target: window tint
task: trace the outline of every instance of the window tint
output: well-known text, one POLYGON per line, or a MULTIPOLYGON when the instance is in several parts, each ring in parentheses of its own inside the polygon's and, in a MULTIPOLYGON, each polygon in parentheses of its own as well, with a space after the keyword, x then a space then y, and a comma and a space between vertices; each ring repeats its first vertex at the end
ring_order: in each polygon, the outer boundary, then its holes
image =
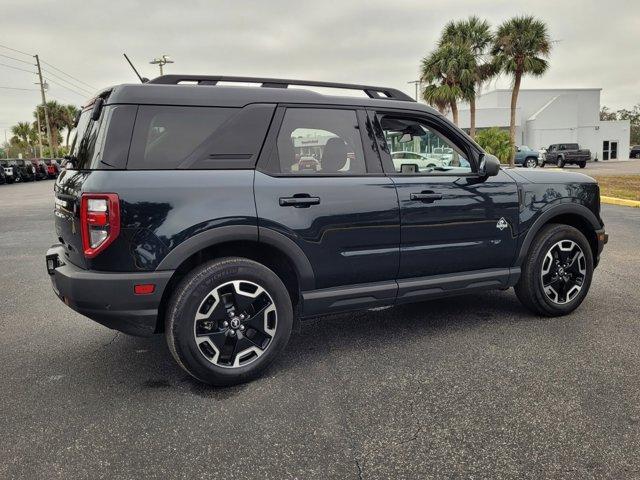
POLYGON ((311 174, 362 174, 366 172, 363 150, 355 110, 290 108, 286 111, 277 140, 277 152, 281 173, 306 175, 311 174))
POLYGON ((396 172, 401 173, 472 173, 471 165, 463 151, 451 141, 438 132, 416 120, 403 118, 383 117, 381 123, 385 138, 388 145, 396 172))
POLYGON ((177 167, 193 152, 199 147, 230 117, 239 110, 231 108, 156 106, 140 106, 136 120, 127 169, 173 169, 177 167))

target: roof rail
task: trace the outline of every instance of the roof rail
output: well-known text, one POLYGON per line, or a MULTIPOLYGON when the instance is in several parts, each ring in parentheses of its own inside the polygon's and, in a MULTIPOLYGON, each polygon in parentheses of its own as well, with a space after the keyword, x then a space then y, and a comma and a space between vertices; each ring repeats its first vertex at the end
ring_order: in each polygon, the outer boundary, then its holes
POLYGON ((408 95, 394 88, 381 87, 353 84, 327 82, 269 78, 251 77, 227 76, 187 75, 180 75, 172 74, 157 77, 147 82, 150 84, 166 84, 175 85, 185 82, 196 83, 199 85, 215 85, 219 82, 229 82, 260 83, 261 87, 278 88, 287 88, 291 85, 323 87, 356 90, 360 90, 366 93, 370 98, 406 101, 416 101, 408 95))

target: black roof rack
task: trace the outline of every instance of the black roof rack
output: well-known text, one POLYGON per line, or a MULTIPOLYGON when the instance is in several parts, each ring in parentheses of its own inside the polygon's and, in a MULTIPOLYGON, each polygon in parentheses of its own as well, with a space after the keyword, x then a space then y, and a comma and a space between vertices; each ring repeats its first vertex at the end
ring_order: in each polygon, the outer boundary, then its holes
POLYGON ((368 97, 376 99, 384 99, 404 101, 415 101, 410 96, 394 88, 381 87, 353 84, 348 84, 318 81, 310 81, 286 79, 251 77, 227 76, 185 75, 170 74, 157 77, 149 81, 150 84, 159 84, 176 85, 182 82, 196 83, 199 85, 215 85, 219 82, 236 82, 261 84, 262 87, 277 88, 286 88, 291 85, 323 87, 364 91, 368 97))

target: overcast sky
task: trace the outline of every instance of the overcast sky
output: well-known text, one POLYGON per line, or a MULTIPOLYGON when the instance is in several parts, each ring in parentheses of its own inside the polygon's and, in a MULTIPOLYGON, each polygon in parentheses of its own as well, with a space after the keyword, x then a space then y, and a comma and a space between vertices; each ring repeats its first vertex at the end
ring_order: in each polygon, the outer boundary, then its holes
MULTIPOLYGON (((496 26, 506 18, 524 13, 536 15, 548 24, 551 37, 555 40, 548 73, 541 79, 526 78, 522 88, 581 87, 603 87, 602 104, 614 108, 629 108, 640 101, 640 0, 581 1, 535 0, 526 1, 504 0, 340 0, 199 1, 71 0, 57 1, 3 0, 0 4, 0 44, 29 53, 38 53, 41 59, 95 88, 137 80, 121 55, 127 52, 144 76, 157 76, 157 67, 147 63, 153 57, 168 53, 175 61, 164 73, 190 73, 280 77, 363 83, 396 87, 413 94, 413 87, 406 82, 417 78, 420 59, 431 50, 443 26, 447 21, 477 14, 496 26)), ((0 89, 0 132, 21 120, 32 120, 33 107, 39 100, 39 92, 0 89)), ((49 97, 65 103, 81 104, 89 95, 78 87, 90 88, 45 65, 50 82, 49 97), (66 78, 77 86, 62 82, 59 78, 66 78), (54 83, 65 84, 71 91, 54 83)), ((0 87, 35 88, 35 75, 0 65, 0 87)), ((0 47, 0 63, 30 70, 35 67, 8 58, 31 61, 29 57, 0 47)), ((509 78, 500 78, 491 87, 509 87, 509 78)))

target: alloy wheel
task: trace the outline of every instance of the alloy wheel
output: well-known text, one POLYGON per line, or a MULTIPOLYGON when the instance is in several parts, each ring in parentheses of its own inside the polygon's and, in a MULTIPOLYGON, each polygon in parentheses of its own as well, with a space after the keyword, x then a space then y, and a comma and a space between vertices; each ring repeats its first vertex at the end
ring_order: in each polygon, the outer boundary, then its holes
POLYGON ((209 361, 218 367, 234 368, 246 366, 264 354, 271 344, 277 328, 277 311, 273 299, 263 287, 253 282, 244 280, 235 280, 220 285, 207 294, 201 303, 195 316, 194 325, 194 337, 201 354, 209 361))
POLYGON ((531 159, 527 159, 526 163, 526 167, 529 168, 535 168, 537 165, 537 160, 533 159, 529 158, 531 159))
POLYGON ((585 281, 587 270, 585 256, 580 246, 575 242, 571 240, 561 240, 553 245, 548 251, 543 260, 541 274, 541 278, 544 292, 547 298, 554 303, 559 304, 566 304, 575 298, 582 289, 585 281))

